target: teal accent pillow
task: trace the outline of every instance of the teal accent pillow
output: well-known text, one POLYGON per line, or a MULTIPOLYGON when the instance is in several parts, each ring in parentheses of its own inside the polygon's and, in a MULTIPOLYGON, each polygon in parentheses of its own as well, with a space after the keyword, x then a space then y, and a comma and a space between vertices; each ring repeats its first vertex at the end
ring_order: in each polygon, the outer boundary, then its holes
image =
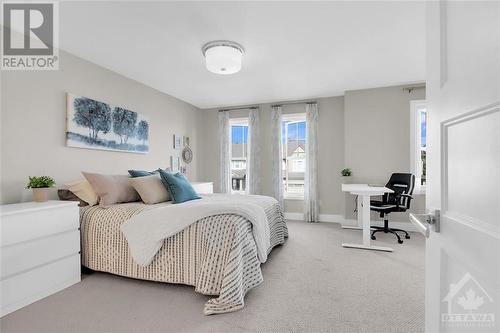
POLYGON ((161 179, 164 185, 167 189, 171 196, 174 203, 180 203, 201 198, 196 192, 186 177, 180 172, 175 173, 166 171, 159 169, 158 171, 160 174, 161 179))
MULTIPOLYGON (((141 177, 153 175, 157 174, 159 169, 157 170, 152 171, 138 170, 128 170, 129 175, 134 178, 137 177, 141 177)), ((164 170, 166 171, 170 170, 168 168, 164 170)))
POLYGON ((128 174, 129 173, 131 177, 141 177, 153 175, 157 173, 157 170, 151 172, 142 170, 128 170, 128 174))

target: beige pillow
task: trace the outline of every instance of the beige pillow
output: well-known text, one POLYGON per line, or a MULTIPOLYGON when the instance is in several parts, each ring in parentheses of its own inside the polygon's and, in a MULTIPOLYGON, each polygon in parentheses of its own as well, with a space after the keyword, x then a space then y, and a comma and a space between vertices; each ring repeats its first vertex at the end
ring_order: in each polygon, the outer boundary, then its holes
POLYGON ((129 184, 129 175, 105 175, 94 173, 81 172, 83 174, 99 197, 99 205, 104 208, 113 204, 137 201, 140 199, 137 191, 129 184))
POLYGON ((159 175, 152 175, 148 176, 130 178, 129 181, 134 188, 139 194, 143 202, 147 204, 154 204, 171 200, 170 195, 163 184, 159 175))
POLYGON ((91 206, 98 204, 98 197, 91 185, 87 180, 80 180, 64 184, 64 186, 81 200, 85 202, 91 206))

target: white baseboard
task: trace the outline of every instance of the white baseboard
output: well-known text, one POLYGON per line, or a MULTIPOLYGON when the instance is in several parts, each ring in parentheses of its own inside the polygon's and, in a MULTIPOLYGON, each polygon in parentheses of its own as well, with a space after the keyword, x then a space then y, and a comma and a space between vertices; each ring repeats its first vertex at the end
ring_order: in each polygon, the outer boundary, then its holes
POLYGON ((285 219, 290 220, 300 220, 300 221, 304 219, 304 215, 303 213, 285 212, 284 215, 285 219))
MULTIPOLYGON (((341 223, 343 223, 344 219, 342 215, 330 214, 320 214, 319 216, 320 222, 341 223)), ((304 219, 304 214, 302 213, 290 212, 285 212, 284 215, 285 219, 292 220, 296 220, 303 221, 304 219)))
MULTIPOLYGON (((320 214, 319 218, 320 222, 333 223, 339 223, 346 226, 357 226, 357 220, 353 219, 345 219, 342 215, 334 214, 320 214)), ((410 232, 416 232, 418 231, 415 227, 411 222, 394 221, 389 221, 389 226, 393 228, 403 229, 410 232)), ((303 213, 289 212, 285 212, 284 215, 285 219, 290 220, 294 220, 303 221, 304 219, 303 213)), ((383 226, 383 221, 372 220, 370 225, 377 226, 383 226)))
POLYGON ((319 216, 320 222, 339 223, 343 223, 344 219, 345 218, 341 215, 335 214, 320 214, 319 216))

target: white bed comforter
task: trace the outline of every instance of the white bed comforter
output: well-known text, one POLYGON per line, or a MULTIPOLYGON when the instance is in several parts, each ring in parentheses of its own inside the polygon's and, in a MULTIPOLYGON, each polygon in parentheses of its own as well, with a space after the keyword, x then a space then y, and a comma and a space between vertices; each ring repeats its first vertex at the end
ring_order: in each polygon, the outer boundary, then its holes
POLYGON ((146 266, 150 264, 157 252, 161 249, 164 240, 176 234, 202 218, 222 214, 234 214, 242 216, 251 222, 253 236, 256 244, 259 259, 263 264, 267 259, 267 252, 270 246, 270 232, 269 225, 264 208, 269 200, 276 200, 270 197, 254 195, 239 195, 212 194, 208 195, 202 195, 202 199, 176 204, 169 202, 163 203, 132 217, 121 225, 121 230, 127 240, 132 257, 140 266, 146 266))

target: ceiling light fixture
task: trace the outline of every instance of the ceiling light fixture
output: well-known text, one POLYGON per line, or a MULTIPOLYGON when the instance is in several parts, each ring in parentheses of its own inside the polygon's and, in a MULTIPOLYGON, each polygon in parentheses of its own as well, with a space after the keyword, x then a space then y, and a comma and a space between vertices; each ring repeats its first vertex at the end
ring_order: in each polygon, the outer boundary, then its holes
POLYGON ((237 43, 230 41, 222 40, 218 40, 207 43, 203 46, 202 50, 206 60, 206 66, 209 71, 213 73, 226 75, 236 73, 241 70, 242 62, 242 57, 244 53, 243 47, 237 43))

